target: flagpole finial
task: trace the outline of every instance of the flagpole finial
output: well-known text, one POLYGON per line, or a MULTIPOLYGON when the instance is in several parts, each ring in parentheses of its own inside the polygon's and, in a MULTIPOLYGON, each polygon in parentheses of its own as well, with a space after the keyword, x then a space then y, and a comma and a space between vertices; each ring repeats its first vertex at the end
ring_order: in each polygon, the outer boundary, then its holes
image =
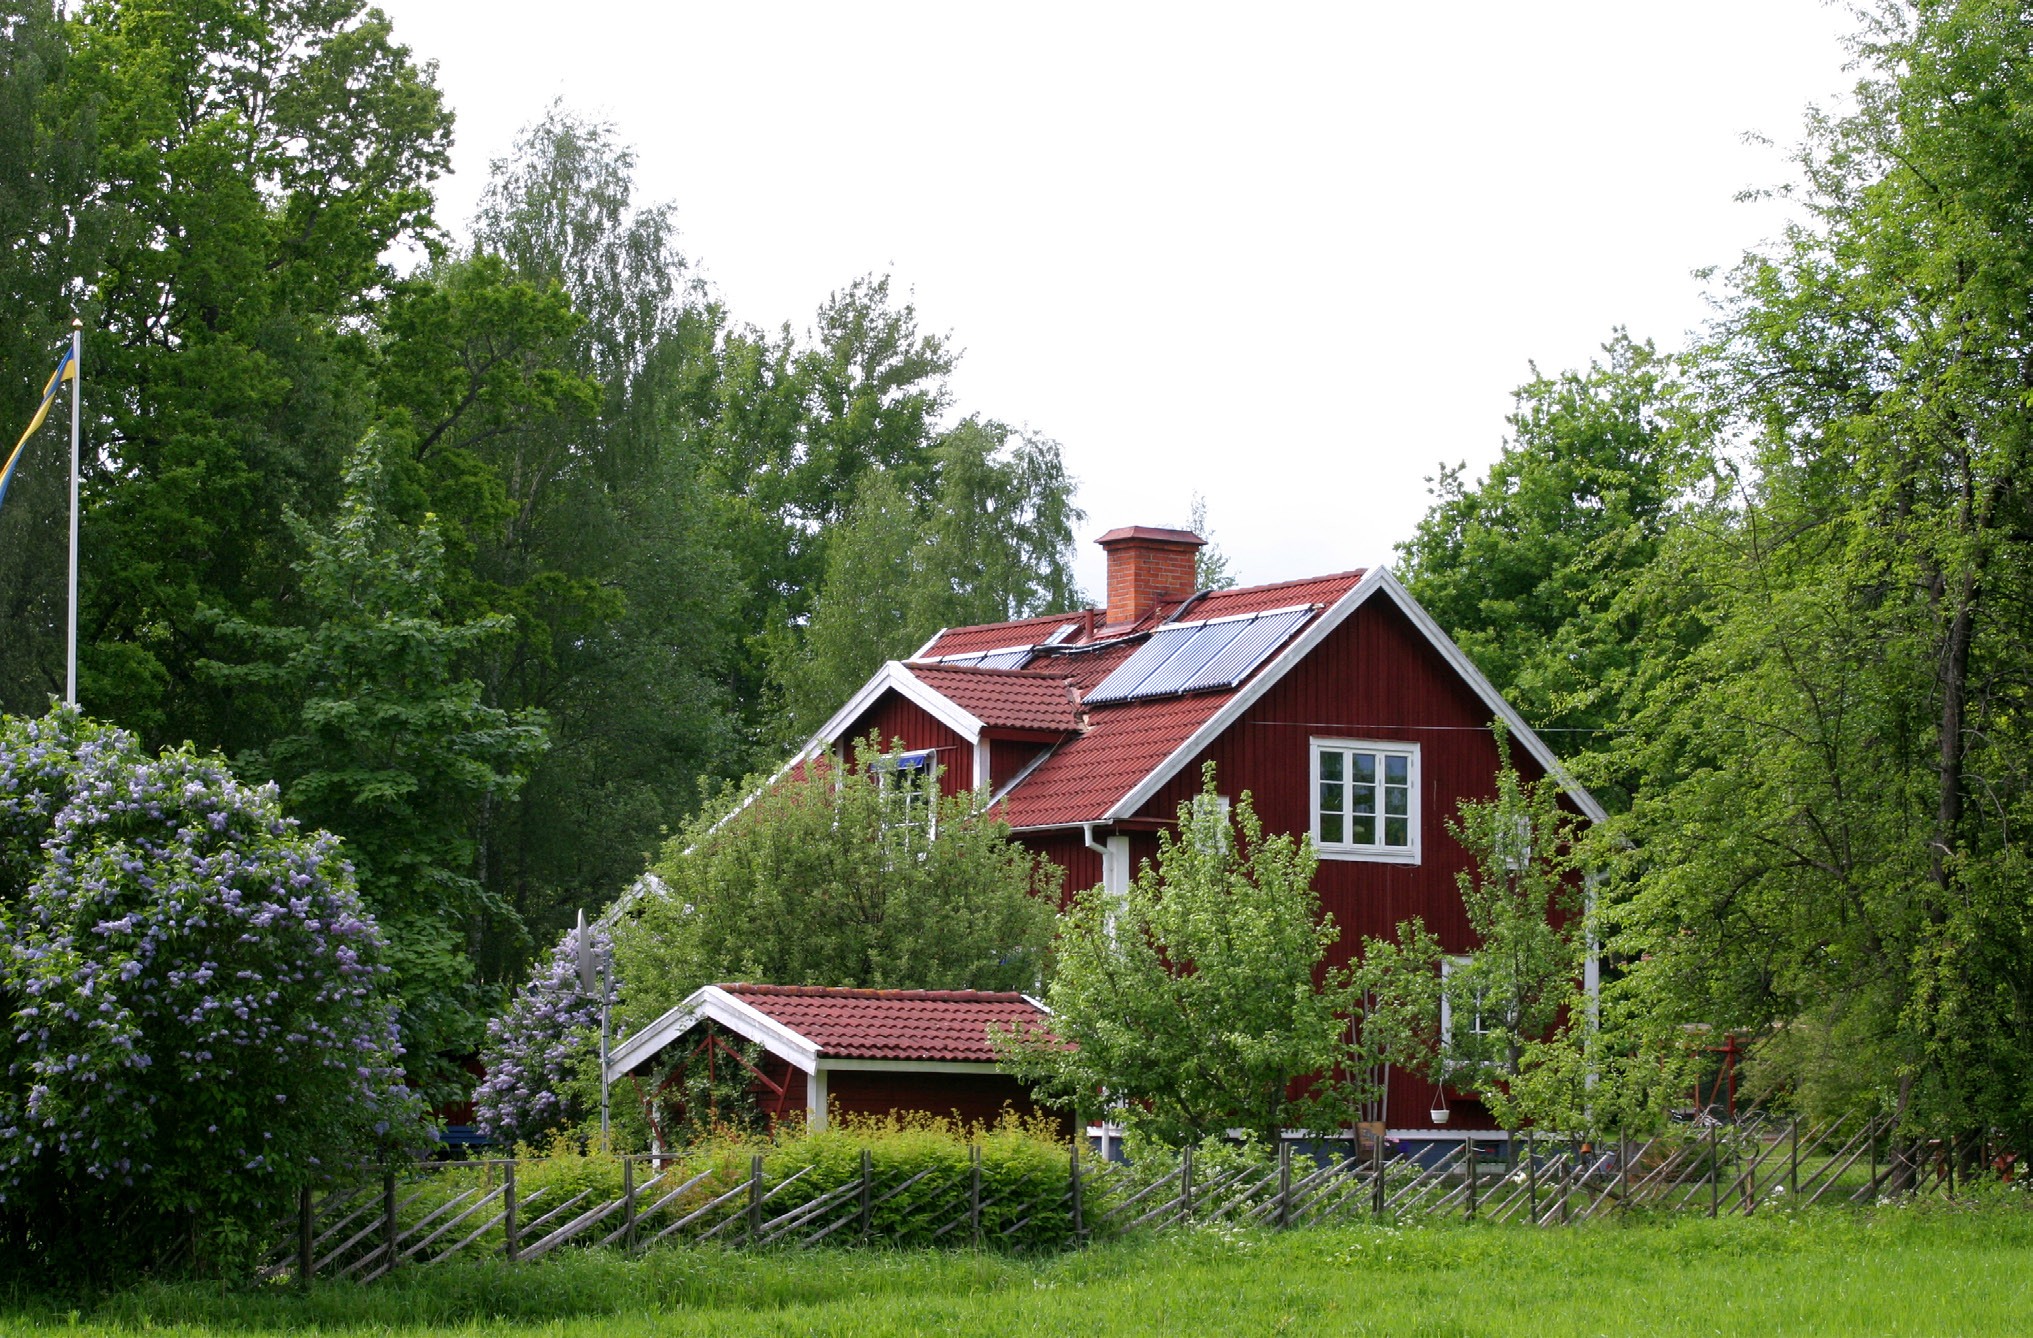
POLYGON ((72 324, 73 330, 81 330, 84 324, 81 318, 74 317, 72 324))

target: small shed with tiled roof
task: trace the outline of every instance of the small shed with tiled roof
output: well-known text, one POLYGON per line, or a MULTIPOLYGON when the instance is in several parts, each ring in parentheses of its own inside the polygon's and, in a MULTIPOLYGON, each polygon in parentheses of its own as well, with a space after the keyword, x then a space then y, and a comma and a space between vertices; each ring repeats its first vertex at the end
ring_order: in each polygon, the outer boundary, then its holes
MULTIPOLYGON (((1050 1017, 1041 1003, 1020 993, 955 990, 887 990, 735 983, 706 986, 617 1045, 608 1065, 610 1079, 647 1078, 694 1051, 709 1048, 722 1031, 762 1047, 764 1059, 750 1068, 766 1114, 776 1117, 802 1112, 812 1127, 823 1127, 829 1116, 919 1112, 991 1124, 1007 1109, 1029 1118, 1041 1112, 1027 1087, 1001 1069, 989 1039, 990 1026, 1043 1027, 1050 1017)), ((730 1052, 727 1062, 748 1063, 730 1052)))

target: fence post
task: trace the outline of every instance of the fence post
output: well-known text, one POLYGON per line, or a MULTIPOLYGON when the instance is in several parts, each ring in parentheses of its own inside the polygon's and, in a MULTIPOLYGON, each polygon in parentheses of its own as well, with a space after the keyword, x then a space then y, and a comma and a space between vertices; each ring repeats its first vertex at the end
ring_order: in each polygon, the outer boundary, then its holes
POLYGON ((1560 1220, 1563 1225, 1570 1221, 1570 1205, 1575 1185, 1580 1175, 1581 1151, 1578 1134, 1570 1134, 1570 1161, 1561 1183, 1560 1220))
POLYGON ((1538 1225, 1536 1169, 1536 1130, 1527 1132, 1526 1155, 1526 1171, 1528 1190, 1528 1205, 1529 1219, 1534 1226, 1538 1225))
POLYGON ((300 1189, 299 1200, 298 1245, 298 1282, 301 1288, 308 1290, 315 1264, 314 1237, 313 1191, 308 1185, 300 1189))
POLYGON ((1465 1220, 1473 1222, 1477 1206, 1478 1168, 1476 1160, 1475 1140, 1471 1134, 1465 1140, 1466 1182, 1465 1220))
POLYGON ((1190 1222, 1193 1212, 1193 1161, 1194 1149, 1189 1143, 1182 1151, 1182 1184, 1181 1189, 1182 1219, 1190 1222))
POLYGON ((504 1165, 504 1213, 505 1257, 511 1263, 516 1262, 519 1255, 519 1244, 517 1224, 517 1206, 516 1167, 514 1160, 510 1159, 504 1165))
POLYGON ((1277 1224, 1280 1229, 1288 1228, 1290 1220, 1291 1159, 1291 1143, 1281 1137, 1279 1145, 1278 1178, 1279 1184, 1279 1196, 1277 1224))
POLYGON ((1874 1201, 1878 1196, 1878 1132, 1873 1119, 1872 1125, 1867 1127, 1865 1132, 1869 1148, 1870 1181, 1871 1197, 1874 1201))
POLYGON ((762 1219, 762 1194, 763 1160, 762 1153, 752 1154, 747 1211, 748 1225, 748 1242, 753 1245, 760 1235, 762 1219))
POLYGON ((1628 1213, 1630 1194, 1629 1155, 1629 1141, 1627 1131, 1620 1129, 1618 1147, 1619 1211, 1628 1213))
POLYGON ((622 1160, 624 1207, 624 1253, 630 1255, 634 1254, 636 1243, 636 1194, 633 1157, 625 1155, 622 1160))
POLYGON ((384 1244, 385 1259, 383 1272, 392 1272, 397 1261, 399 1232, 398 1228, 396 1198, 396 1173, 392 1170, 384 1172, 383 1184, 384 1244))
POLYGON ((1799 1119, 1797 1115, 1791 1120, 1789 1133, 1790 1143, 1790 1157, 1788 1191, 1789 1197, 1797 1197, 1799 1190, 1798 1178, 1799 1160, 1799 1119))
POLYGON ((870 1149, 862 1148, 860 1155, 860 1178, 858 1233, 865 1238, 869 1234, 871 1223, 872 1155, 870 1149))
POLYGON ((1385 1147, 1387 1126, 1378 1130, 1373 1149, 1373 1214, 1380 1219, 1385 1207, 1386 1160, 1385 1147))
POLYGON ((1071 1145, 1070 1168, 1072 1224, 1075 1244, 1081 1243, 1085 1237, 1083 1206, 1083 1189, 1079 1154, 1080 1140, 1085 1134, 1076 1128, 1071 1145))
POLYGON ((978 1246, 981 1240, 981 1216, 982 1153, 980 1144, 970 1144, 970 1187, 969 1210, 971 1235, 974 1243, 978 1246))
POLYGON ((1757 1158, 1754 1154, 1746 1166, 1746 1154, 1740 1137, 1735 1140, 1736 1152, 1734 1159, 1735 1175, 1741 1185, 1740 1194, 1743 1214, 1750 1216, 1755 1210, 1757 1158))
POLYGON ((1712 1122, 1709 1126, 1709 1182, 1710 1194, 1709 1217, 1716 1218, 1719 1204, 1719 1162, 1717 1125, 1712 1122))

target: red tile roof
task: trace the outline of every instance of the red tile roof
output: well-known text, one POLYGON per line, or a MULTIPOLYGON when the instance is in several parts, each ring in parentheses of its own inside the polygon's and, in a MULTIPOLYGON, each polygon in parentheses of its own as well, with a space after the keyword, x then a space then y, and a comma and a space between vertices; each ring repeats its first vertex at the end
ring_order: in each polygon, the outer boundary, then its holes
POLYGON ((1019 993, 965 991, 885 990, 727 983, 718 987, 817 1045, 822 1057, 995 1063, 987 1029, 991 1023, 1040 1023, 1049 1015, 1019 993))
POLYGON ((1012 670, 918 664, 910 668, 914 676, 991 728, 1062 731, 1077 729, 1076 702, 1065 676, 1058 671, 1012 670))
MULTIPOLYGON (((1050 827, 1099 820, 1129 791, 1159 767, 1241 689, 1230 689, 1112 703, 1085 710, 1085 726, 1062 741, 1004 797, 1001 815, 1014 827, 1050 827)), ((1353 589, 1364 573, 1359 570, 1294 581, 1211 592, 1190 600, 1162 602, 1130 626, 1076 632, 1059 645, 1041 648, 1023 671, 944 670, 921 662, 910 666, 914 674, 988 723, 994 723, 972 704, 989 692, 973 679, 949 692, 961 680, 932 675, 995 674, 1029 680, 1058 677, 1077 694, 1087 693, 1141 646, 1150 632, 1176 615, 1189 622, 1305 605, 1329 607, 1353 589)), ((929 657, 1041 642, 1059 628, 1082 620, 1066 614, 947 630, 925 651, 929 657)))
POLYGON ((944 629, 924 653, 926 658, 965 654, 1041 643, 1061 628, 1071 624, 1076 630, 1082 625, 1083 613, 1075 611, 1001 623, 944 629))

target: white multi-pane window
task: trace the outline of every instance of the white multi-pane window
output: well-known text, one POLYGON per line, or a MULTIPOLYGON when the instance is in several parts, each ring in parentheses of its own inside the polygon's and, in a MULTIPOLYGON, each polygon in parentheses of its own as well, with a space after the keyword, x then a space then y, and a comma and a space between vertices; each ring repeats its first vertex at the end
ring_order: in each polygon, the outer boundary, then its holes
MULTIPOLYGON (((1453 1029, 1456 1017, 1465 1014, 1467 1036, 1486 1037, 1492 1033, 1491 1021, 1485 1014, 1486 990, 1480 986, 1471 993, 1446 988, 1442 985, 1440 1025, 1442 1044, 1453 1045, 1456 1040, 1453 1029), (1463 1006, 1459 1011, 1455 1006, 1457 1001, 1463 1006)), ((1474 963, 1472 957, 1449 957, 1441 960, 1443 983, 1474 963)))
POLYGON ((1230 840, 1230 799, 1224 795, 1209 795, 1203 792, 1192 796, 1190 811, 1191 829, 1197 844, 1204 838, 1215 843, 1216 847, 1225 846, 1230 840))
POLYGON ((880 758, 873 763, 884 809, 883 830, 908 834, 920 829, 931 834, 936 822, 937 779, 936 750, 926 749, 894 754, 880 758))
POLYGON ((1415 862, 1419 854, 1419 750, 1417 744, 1314 739, 1311 748, 1312 834, 1318 852, 1324 857, 1415 862))

